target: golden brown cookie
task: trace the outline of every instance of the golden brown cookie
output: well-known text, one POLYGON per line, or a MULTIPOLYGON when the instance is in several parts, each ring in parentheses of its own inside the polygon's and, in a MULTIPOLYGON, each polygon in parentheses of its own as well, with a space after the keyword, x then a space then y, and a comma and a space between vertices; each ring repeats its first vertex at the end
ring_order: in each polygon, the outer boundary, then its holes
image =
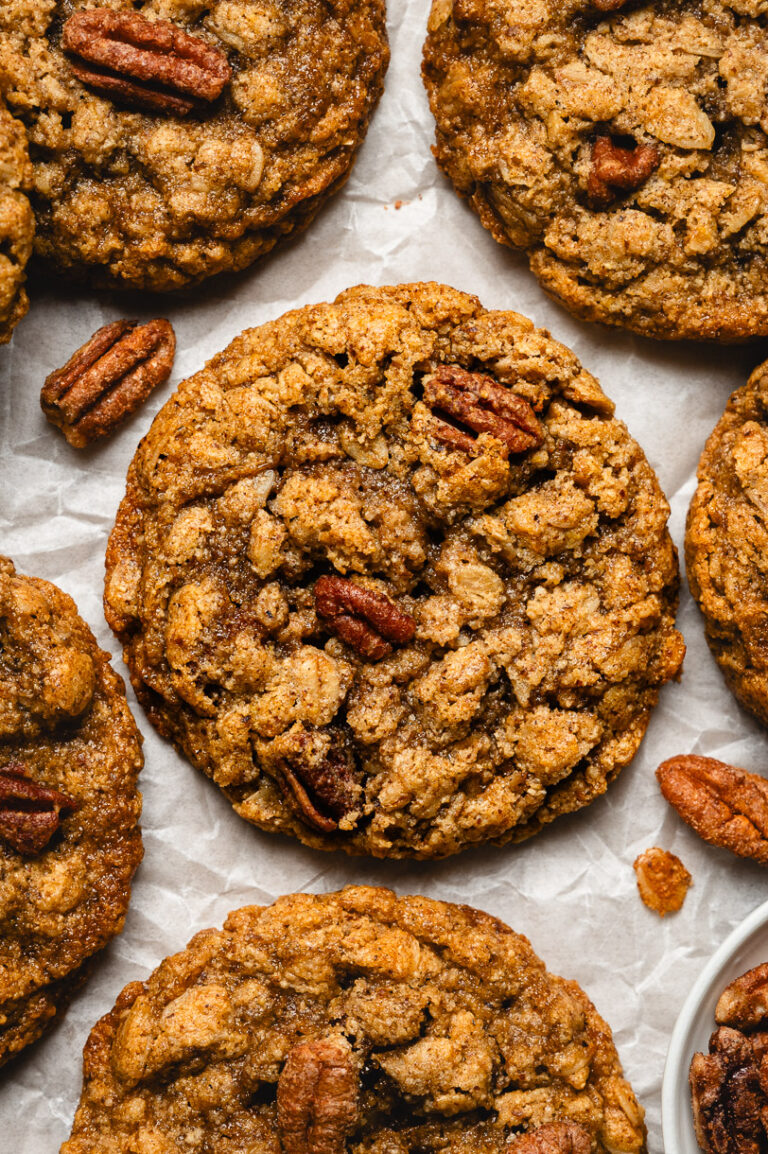
POLYGON ((768 565, 768 361, 754 370, 746 385, 732 393, 724 413, 706 443, 698 465, 698 485, 688 513, 685 550, 689 585, 704 615, 707 640, 731 690, 746 709, 768 725, 768 636, 766 629, 768 598, 766 591, 768 565))
POLYGON ((194 1149, 217 1151, 282 1150, 291 1154, 379 1154, 451 1149, 483 1154, 520 1150, 532 1154, 638 1154, 645 1149, 643 1112, 621 1070, 609 1029, 577 984, 549 974, 525 938, 478 910, 418 897, 399 898, 385 888, 349 887, 337 894, 287 896, 268 907, 248 906, 231 914, 222 929, 199 932, 183 951, 165 960, 146 981, 129 984, 92 1032, 85 1051, 83 1091, 72 1134, 61 1154, 181 1150, 194 1134, 194 1149))
POLYGON ((136 778, 142 763, 141 740, 125 700, 124 687, 69 597, 47 581, 18 575, 9 559, 0 560, 0 1065, 40 1035, 87 974, 90 957, 122 929, 130 893, 131 878, 143 854, 138 822, 141 807, 136 778))
POLYGON ((9 342, 15 326, 27 312, 29 302, 24 287, 26 265, 31 254, 34 230, 33 214, 26 195, 31 183, 32 170, 29 159, 24 129, 20 122, 14 119, 0 101, 0 344, 9 342))
POLYGON ((594 379, 568 350, 516 313, 486 311, 475 298, 434 283, 348 290, 333 303, 303 308, 243 334, 170 398, 137 451, 108 548, 105 605, 108 620, 121 639, 134 686, 153 724, 223 789, 239 814, 263 828, 291 833, 312 846, 385 856, 437 857, 486 840, 519 840, 602 794, 639 745, 660 688, 680 667, 684 644, 675 629, 677 558, 666 528, 668 506, 648 462, 594 379))
POLYGON ((733 0, 484 0, 433 0, 422 68, 437 126, 436 160, 497 240, 523 250, 544 289, 580 318, 618 324, 653 337, 734 340, 768 333, 768 211, 768 102, 768 19, 763 5, 733 0))
POLYGON ((0 7, 0 54, 7 76, 7 97, 12 109, 26 123, 33 148, 37 251, 63 271, 143 289, 171 290, 223 271, 244 268, 288 234, 307 225, 325 199, 345 182, 381 91, 388 58, 383 0, 213 0, 113 0, 98 7, 89 0, 6 0, 0 7))

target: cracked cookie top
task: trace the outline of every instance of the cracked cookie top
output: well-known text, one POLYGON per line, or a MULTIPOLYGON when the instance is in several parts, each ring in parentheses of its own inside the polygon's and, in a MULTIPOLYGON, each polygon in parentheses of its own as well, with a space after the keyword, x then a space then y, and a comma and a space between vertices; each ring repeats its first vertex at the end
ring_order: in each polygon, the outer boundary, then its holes
POLYGON ((137 693, 152 722, 222 787, 240 815, 265 829, 287 831, 310 845, 384 856, 440 857, 482 840, 519 840, 598 796, 635 753, 661 685, 678 671, 684 646, 675 628, 677 557, 666 528, 668 506, 648 462, 594 379, 568 350, 516 313, 486 311, 475 298, 437 284, 347 290, 334 303, 303 308, 243 334, 179 389, 162 409, 134 457, 107 554, 105 610, 120 639, 137 693))
POLYGON ((97 282, 168 291, 226 270, 244 268, 288 233, 307 224, 325 198, 345 181, 381 90, 388 56, 383 0, 106 0, 98 7, 88 0, 7 0, 0 7, 0 56, 7 101, 28 128, 34 171, 33 201, 37 220, 36 250, 66 273, 91 275, 97 282), (133 66, 151 81, 130 84, 125 70, 133 66), (139 43, 151 45, 139 63, 127 61, 139 43), (220 95, 208 83, 214 75, 227 80, 220 95), (147 89, 160 92, 159 108, 147 103, 147 89), (64 26, 68 27, 68 53, 61 47, 64 26), (150 30, 160 30, 155 46, 150 30))
POLYGON ((28 299, 24 287, 26 265, 31 254, 34 230, 34 220, 26 193, 30 188, 32 171, 28 155, 26 137, 23 126, 11 116, 0 102, 0 344, 8 342, 15 326, 28 311, 28 299))
POLYGON ((768 726, 768 651, 766 644, 768 557, 768 361, 754 370, 746 385, 732 393, 723 415, 707 441, 698 465, 698 486, 689 509, 685 542, 687 574, 691 590, 704 616, 708 643, 728 684, 742 705, 768 726))
POLYGON ((36 1039, 84 974, 83 963, 122 929, 134 871, 142 855, 138 821, 140 810, 137 778, 142 762, 139 735, 125 700, 124 687, 68 596, 46 581, 17 574, 11 561, 0 557, 0 1064, 36 1039))
POLYGON ((768 229, 768 10, 763 0, 564 0, 433 0, 422 70, 437 124, 436 160, 497 240, 523 249, 543 287, 581 318, 621 325, 654 337, 732 340, 768 333, 767 253, 768 229))
POLYGON ((578 985, 550 974, 525 940, 496 919, 473 909, 368 887, 349 887, 337 894, 285 896, 269 907, 246 907, 231 914, 222 929, 200 932, 183 951, 165 960, 145 982, 130 983, 92 1032, 85 1050, 83 1091, 72 1134, 61 1154, 173 1150, 193 1138, 196 1151, 281 1150, 287 1154, 399 1154, 436 1149, 490 1154, 519 1149, 520 1154, 640 1154, 645 1148, 643 1112, 621 1070, 609 1029, 578 985))

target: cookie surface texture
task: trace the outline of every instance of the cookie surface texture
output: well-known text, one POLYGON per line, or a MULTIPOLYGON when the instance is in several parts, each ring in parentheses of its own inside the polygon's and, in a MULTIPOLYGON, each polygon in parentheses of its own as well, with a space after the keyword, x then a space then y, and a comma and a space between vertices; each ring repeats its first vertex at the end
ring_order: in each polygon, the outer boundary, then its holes
POLYGON ((0 345, 9 342, 15 326, 28 311, 28 299, 24 287, 26 265, 31 254, 34 231, 33 214, 26 194, 30 187, 32 174, 24 129, 20 122, 12 117, 0 102, 0 345))
POLYGON ((768 297, 766 272, 768 128, 768 16, 763 5, 736 0, 666 0, 640 5, 626 0, 433 0, 422 69, 437 127, 435 154, 440 166, 497 240, 523 250, 544 289, 582 319, 620 325, 654 337, 732 340, 768 333, 768 297))
MULTIPOLYGON (((164 291, 197 282, 222 271, 242 269, 270 249, 282 237, 307 225, 325 199, 345 181, 382 88, 388 57, 383 0, 216 0, 212 3, 201 0, 112 0, 96 11, 135 21, 140 18, 194 37, 192 52, 214 49, 232 74, 219 97, 184 114, 135 108, 120 90, 108 97, 74 75, 80 61, 62 50, 62 28, 70 18, 94 7, 88 0, 8 0, 0 6, 0 51, 8 102, 27 126, 34 153, 34 203, 38 227, 36 250, 64 272, 104 283, 164 291)), ((84 51, 90 52, 93 33, 86 25, 84 51)), ((168 67, 168 53, 155 67, 168 67)))
POLYGON ((0 557, 0 933, 0 1064, 37 1038, 85 977, 93 954, 122 929, 129 898, 131 878, 143 854, 138 822, 141 804, 136 782, 142 760, 139 735, 125 700, 124 687, 69 597, 47 581, 18 575, 10 561, 0 557))
POLYGON ((175 392, 136 453, 108 549, 105 609, 121 640, 133 683, 153 723, 222 787, 240 814, 265 829, 286 831, 315 846, 386 856, 442 856, 487 839, 520 839, 598 796, 636 751, 661 684, 678 670, 683 642, 674 629, 678 562, 666 528, 668 508, 651 468, 595 381, 569 351, 515 313, 485 311, 476 299, 437 284, 349 289, 333 303, 304 308, 243 334, 175 392))
POLYGON ((728 684, 742 705, 768 726, 768 655, 765 628, 768 600, 766 577, 768 570, 768 532, 765 525, 768 496, 768 362, 755 369, 746 385, 732 393, 723 415, 707 441, 698 465, 698 486, 689 509, 685 545, 688 581, 704 617, 708 643, 728 684))
POLYGON ((645 1149, 643 1112, 621 1070, 609 1029, 577 984, 549 974, 526 940, 495 919, 474 909, 367 887, 349 887, 337 894, 285 896, 269 907, 248 906, 231 914, 222 930, 203 931, 145 980, 125 987, 113 1010, 94 1027, 85 1050, 83 1093, 71 1136, 61 1154, 176 1149, 193 1133, 198 1150, 337 1150, 341 1152, 448 1150, 499 1152, 514 1148, 513 1140, 546 1124, 568 1121, 595 1154, 636 1154, 645 1149))

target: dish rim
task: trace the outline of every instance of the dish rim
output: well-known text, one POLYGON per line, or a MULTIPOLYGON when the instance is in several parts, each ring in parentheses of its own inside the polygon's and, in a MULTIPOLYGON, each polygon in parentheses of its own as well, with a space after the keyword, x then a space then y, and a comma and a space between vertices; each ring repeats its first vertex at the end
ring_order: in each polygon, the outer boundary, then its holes
MULTIPOLYGON (((768 899, 758 906, 732 930, 709 959, 693 984, 681 1008, 671 1034, 662 1080, 661 1107, 662 1134, 665 1149, 673 1154, 700 1154, 694 1131, 688 1094, 684 1095, 685 1103, 681 1109, 681 1076, 687 1092, 689 1067, 693 1053, 703 1045, 716 1027, 714 1009, 720 993, 730 981, 758 963, 754 961, 741 964, 739 958, 748 953, 754 936, 768 927, 768 899), (705 1042, 694 1041, 694 1036, 706 1030, 705 1042)), ((768 940, 766 940, 764 961, 768 961, 768 940)))

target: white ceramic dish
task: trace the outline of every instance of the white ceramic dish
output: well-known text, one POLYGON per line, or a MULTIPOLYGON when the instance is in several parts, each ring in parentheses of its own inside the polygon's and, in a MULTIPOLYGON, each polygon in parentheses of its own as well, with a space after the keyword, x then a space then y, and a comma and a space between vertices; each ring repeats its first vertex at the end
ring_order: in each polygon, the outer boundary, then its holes
POLYGON ((751 913, 728 937, 715 952, 692 987, 679 1015, 672 1033, 665 1066, 662 1089, 662 1129, 666 1154, 700 1154, 693 1127, 688 1079, 690 1061, 696 1051, 707 1052, 709 1038, 716 1027, 714 1016, 715 1006, 721 992, 733 979, 759 963, 768 961, 768 901, 751 913))

